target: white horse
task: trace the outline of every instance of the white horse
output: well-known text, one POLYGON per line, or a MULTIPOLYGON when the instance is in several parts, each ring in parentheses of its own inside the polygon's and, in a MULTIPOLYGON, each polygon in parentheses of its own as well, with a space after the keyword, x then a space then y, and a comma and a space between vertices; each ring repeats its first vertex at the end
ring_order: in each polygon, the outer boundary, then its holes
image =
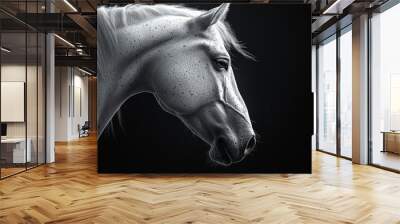
POLYGON ((144 92, 152 93, 163 110, 179 118, 193 133, 211 146, 209 153, 210 158, 219 164, 226 166, 240 161, 254 149, 256 143, 255 136, 246 106, 238 90, 231 64, 229 50, 234 49, 248 58, 253 58, 244 49, 235 37, 225 20, 230 4, 223 4, 218 7, 205 11, 170 5, 130 5, 123 7, 99 7, 98 12, 98 104, 99 108, 98 123, 100 136, 112 118, 118 111, 125 101, 137 94, 144 92))

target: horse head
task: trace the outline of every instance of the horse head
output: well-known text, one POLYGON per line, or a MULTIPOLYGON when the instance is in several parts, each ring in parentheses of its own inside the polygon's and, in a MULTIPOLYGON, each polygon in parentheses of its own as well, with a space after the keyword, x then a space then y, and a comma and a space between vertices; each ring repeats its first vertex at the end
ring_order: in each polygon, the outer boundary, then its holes
MULTIPOLYGON (((150 27, 148 32, 152 32, 157 28, 171 36, 163 39, 158 39, 156 47, 147 47, 154 53, 148 53, 142 69, 146 75, 140 81, 143 91, 152 93, 163 110, 177 117, 197 136, 210 145, 209 157, 215 162, 221 165, 227 166, 241 161, 253 150, 256 144, 255 135, 246 105, 238 89, 236 82, 229 52, 230 48, 234 48, 244 55, 249 56, 236 39, 225 20, 230 4, 222 4, 220 6, 191 17, 183 17, 153 21, 154 27, 150 27), (172 28, 163 30, 167 23, 175 23, 172 28)), ((141 27, 147 27, 146 23, 142 23, 141 27)), ((127 82, 124 86, 130 86, 127 82)))
POLYGON ((256 143, 255 136, 249 116, 247 108, 237 87, 231 64, 231 58, 226 48, 224 40, 219 29, 224 28, 222 23, 228 11, 228 4, 224 4, 219 7, 210 10, 186 22, 188 36, 165 46, 161 47, 159 53, 153 60, 157 63, 152 70, 151 84, 154 95, 163 109, 181 119, 188 128, 196 135, 211 146, 209 153, 211 159, 219 164, 226 165, 240 161, 254 149, 256 143))

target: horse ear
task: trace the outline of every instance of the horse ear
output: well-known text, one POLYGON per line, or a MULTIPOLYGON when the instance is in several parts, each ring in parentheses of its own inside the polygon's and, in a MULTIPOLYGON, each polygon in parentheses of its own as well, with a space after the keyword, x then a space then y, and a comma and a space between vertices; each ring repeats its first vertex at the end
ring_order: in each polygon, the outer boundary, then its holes
POLYGON ((218 21, 222 21, 226 18, 227 12, 228 12, 230 3, 224 3, 219 6, 208 11, 190 20, 190 25, 192 25, 198 30, 202 31, 206 30, 212 25, 218 22, 218 21))

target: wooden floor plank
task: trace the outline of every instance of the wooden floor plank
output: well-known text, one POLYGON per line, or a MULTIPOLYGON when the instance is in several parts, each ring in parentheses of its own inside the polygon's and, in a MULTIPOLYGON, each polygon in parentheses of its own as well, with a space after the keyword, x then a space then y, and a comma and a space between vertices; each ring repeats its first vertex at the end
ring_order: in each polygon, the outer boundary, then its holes
POLYGON ((318 152, 313 152, 313 175, 273 174, 268 175, 258 174, 149 174, 145 175, 135 174, 96 174, 96 137, 90 137, 68 143, 56 144, 56 163, 42 166, 0 181, 0 223, 400 223, 400 175, 369 166, 355 165, 348 161, 318 152))

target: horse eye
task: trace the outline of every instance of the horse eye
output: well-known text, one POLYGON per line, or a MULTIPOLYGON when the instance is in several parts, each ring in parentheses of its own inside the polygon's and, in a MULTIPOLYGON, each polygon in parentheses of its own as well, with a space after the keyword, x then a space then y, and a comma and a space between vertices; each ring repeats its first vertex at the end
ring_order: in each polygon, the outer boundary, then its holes
POLYGON ((229 61, 226 59, 222 58, 218 58, 217 60, 216 58, 216 63, 217 67, 221 69, 228 70, 229 66, 229 61))

